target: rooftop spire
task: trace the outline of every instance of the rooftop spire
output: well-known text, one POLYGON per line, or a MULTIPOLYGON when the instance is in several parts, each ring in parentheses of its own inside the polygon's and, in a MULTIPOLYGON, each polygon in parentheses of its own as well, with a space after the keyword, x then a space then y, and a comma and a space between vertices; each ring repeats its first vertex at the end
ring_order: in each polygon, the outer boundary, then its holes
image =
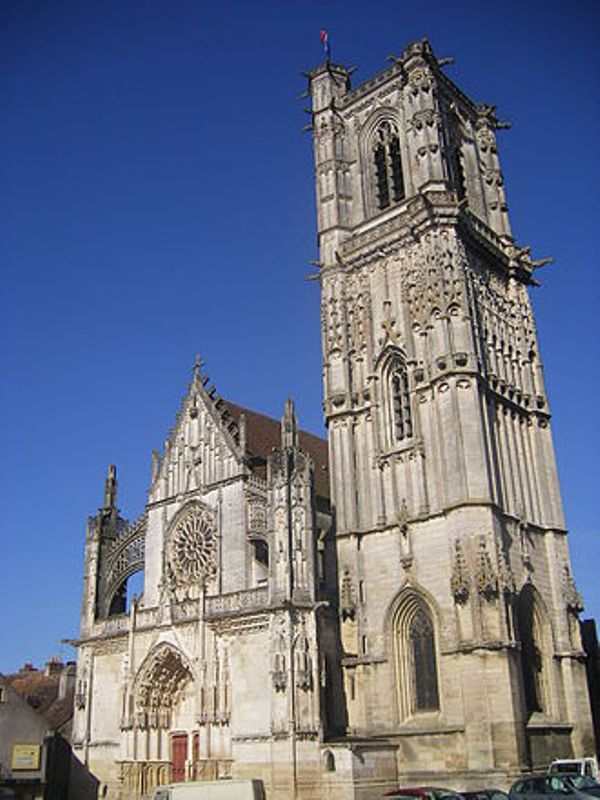
POLYGON ((291 450, 298 448, 298 422, 294 407, 294 402, 291 397, 286 400, 283 416, 281 420, 281 445, 283 450, 291 450))
POLYGON ((115 465, 109 465, 105 485, 103 508, 106 509, 116 509, 117 483, 116 473, 117 474, 115 465))
POLYGON ((200 382, 200 371, 203 363, 199 354, 197 352, 195 359, 193 370, 193 378, 195 382, 200 382))

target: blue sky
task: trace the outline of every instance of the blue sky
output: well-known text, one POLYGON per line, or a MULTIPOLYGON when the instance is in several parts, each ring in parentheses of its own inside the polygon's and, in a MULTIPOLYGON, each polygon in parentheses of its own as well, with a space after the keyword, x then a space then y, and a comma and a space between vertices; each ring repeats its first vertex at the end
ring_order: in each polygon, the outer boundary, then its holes
POLYGON ((514 125, 499 137, 514 234, 537 257, 552 255, 556 262, 539 273, 543 285, 534 296, 576 579, 586 601, 586 615, 600 619, 598 488, 598 289, 600 8, 596 2, 434 2, 191 2, 159 0, 5 0, 0 5, 0 172, 0 261, 3 272, 0 326, 2 450, 0 465, 1 506, 0 671, 58 654, 73 656, 59 641, 78 634, 85 521, 99 506, 107 464, 118 464, 122 513, 135 518, 144 506, 152 447, 160 448, 189 380, 195 352, 199 351, 222 396, 277 417, 288 394, 295 396, 303 427, 322 433, 318 288, 304 281, 310 259, 317 258, 311 145, 300 95, 306 84, 301 72, 321 61, 319 28, 329 29, 334 60, 359 66, 353 81, 364 80, 410 41, 427 35, 439 56, 455 56, 448 73, 472 99, 497 103, 499 116, 514 125))

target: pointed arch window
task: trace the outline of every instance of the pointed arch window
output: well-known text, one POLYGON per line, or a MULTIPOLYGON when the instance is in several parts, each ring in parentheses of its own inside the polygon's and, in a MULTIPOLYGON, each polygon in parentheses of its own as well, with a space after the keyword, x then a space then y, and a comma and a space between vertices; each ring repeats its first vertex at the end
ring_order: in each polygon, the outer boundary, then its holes
POLYGON ((397 363, 391 373, 390 382, 390 389, 391 409, 393 436, 395 442, 400 442, 411 437, 413 433, 408 378, 407 371, 404 363, 397 363))
POLYGON ((435 631, 432 616, 425 602, 417 593, 410 590, 400 602, 394 619, 393 630, 393 639, 400 718, 404 719, 415 714, 439 711, 440 707, 435 631))
POLYGON ((400 153, 400 143, 397 126, 389 120, 384 120, 375 131, 372 146, 372 157, 374 166, 375 190, 377 208, 382 211, 392 204, 401 200, 405 197, 405 191, 401 158, 400 153))
POLYGON ((549 712, 549 687, 550 673, 548 647, 548 632, 546 628, 545 620, 539 603, 531 587, 527 586, 522 590, 518 603, 518 616, 519 634, 521 645, 521 657, 523 684, 526 708, 529 714, 549 712))
POLYGON ((430 619, 423 609, 419 608, 414 615, 410 624, 409 635, 414 676, 414 710, 419 711, 438 710, 439 703, 433 630, 430 619))

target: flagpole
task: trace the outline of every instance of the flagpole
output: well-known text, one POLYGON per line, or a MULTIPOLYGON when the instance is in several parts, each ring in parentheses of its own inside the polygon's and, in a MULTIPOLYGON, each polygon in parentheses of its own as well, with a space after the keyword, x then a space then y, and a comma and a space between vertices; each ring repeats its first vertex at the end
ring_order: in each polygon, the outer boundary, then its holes
POLYGON ((328 33, 325 29, 320 29, 320 38, 323 48, 327 63, 329 64, 331 61, 331 50, 328 33))

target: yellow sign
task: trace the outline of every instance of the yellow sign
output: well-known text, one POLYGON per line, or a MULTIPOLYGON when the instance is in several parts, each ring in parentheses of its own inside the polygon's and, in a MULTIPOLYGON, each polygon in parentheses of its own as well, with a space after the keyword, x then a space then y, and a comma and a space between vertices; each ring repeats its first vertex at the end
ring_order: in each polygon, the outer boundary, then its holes
POLYGON ((18 743, 13 745, 11 764, 11 770, 38 770, 40 767, 41 753, 41 745, 37 744, 18 743))

